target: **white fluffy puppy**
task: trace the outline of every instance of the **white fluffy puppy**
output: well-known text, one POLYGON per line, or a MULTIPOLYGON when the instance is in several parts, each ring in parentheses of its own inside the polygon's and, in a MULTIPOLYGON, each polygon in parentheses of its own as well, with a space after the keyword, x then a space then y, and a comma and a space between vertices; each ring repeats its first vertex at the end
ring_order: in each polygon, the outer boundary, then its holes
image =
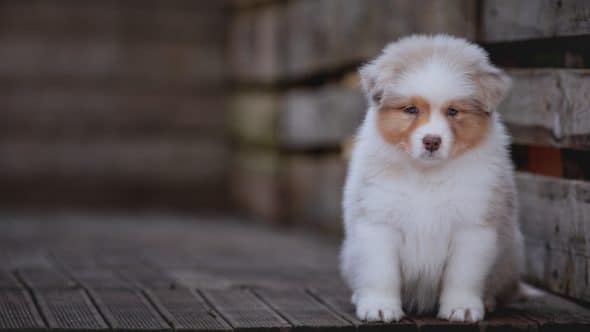
POLYGON ((360 69, 361 82, 370 103, 366 117, 359 130, 349 167, 343 202, 345 225, 345 236, 341 256, 342 273, 352 290, 358 318, 369 321, 396 321, 404 316, 404 310, 415 313, 438 312, 438 317, 454 321, 478 321, 498 303, 510 299, 519 288, 522 255, 522 237, 517 220, 516 195, 512 167, 508 151, 509 139, 495 109, 510 87, 510 80, 501 70, 489 63, 485 50, 464 40, 445 35, 428 36, 419 35, 404 38, 387 46, 380 56, 360 69))

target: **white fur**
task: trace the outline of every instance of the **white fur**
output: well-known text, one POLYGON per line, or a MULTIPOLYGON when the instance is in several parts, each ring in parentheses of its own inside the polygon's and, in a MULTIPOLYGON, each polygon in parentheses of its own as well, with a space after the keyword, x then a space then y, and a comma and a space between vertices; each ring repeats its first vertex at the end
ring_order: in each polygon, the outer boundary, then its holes
MULTIPOLYGON (((463 74, 455 67, 435 57, 428 60, 425 65, 404 72, 399 78, 395 79, 392 85, 398 95, 409 96, 420 96, 428 100, 431 109, 440 109, 444 103, 450 100, 471 97, 475 92, 463 74)), ((427 124, 420 127, 411 136, 411 156, 426 163, 435 162, 440 159, 448 158, 453 141, 448 122, 444 119, 442 114, 438 112, 433 112, 427 124), (442 147, 433 154, 423 150, 422 139, 427 135, 434 135, 442 137, 442 147)))
MULTIPOLYGON (((478 321, 484 317, 484 298, 489 290, 494 297, 494 287, 487 285, 493 270, 502 264, 502 255, 508 253, 516 258, 508 259, 514 266, 504 267, 517 276, 506 276, 518 279, 521 244, 520 232, 516 223, 516 212, 506 207, 505 220, 490 222, 489 217, 492 202, 503 201, 498 192, 498 186, 513 193, 512 169, 507 152, 508 138, 497 114, 493 112, 491 131, 479 146, 455 158, 449 158, 453 137, 447 121, 440 115, 433 116, 412 134, 410 149, 408 153, 386 142, 377 130, 377 104, 371 103, 364 121, 360 127, 350 163, 343 199, 345 234, 341 257, 342 272, 353 291, 353 298, 359 319, 388 321, 397 320, 404 316, 404 310, 418 313, 431 312, 438 309, 438 317, 459 321, 478 321), (443 142, 435 160, 425 157, 422 139, 427 133, 442 136, 443 142)), ((454 98, 474 95, 476 91, 460 68, 434 57, 425 66, 407 71, 387 84, 383 93, 393 92, 404 95, 420 95, 435 108, 454 98)), ((397 51, 394 45, 387 48, 394 55, 397 51)))
POLYGON ((453 98, 458 98, 467 97, 471 95, 475 92, 472 85, 466 79, 460 68, 455 68, 455 65, 439 58, 434 57, 427 60, 425 64, 416 68, 413 68, 405 72, 398 78, 393 81, 399 94, 414 95, 419 95, 432 102, 439 102, 453 98))

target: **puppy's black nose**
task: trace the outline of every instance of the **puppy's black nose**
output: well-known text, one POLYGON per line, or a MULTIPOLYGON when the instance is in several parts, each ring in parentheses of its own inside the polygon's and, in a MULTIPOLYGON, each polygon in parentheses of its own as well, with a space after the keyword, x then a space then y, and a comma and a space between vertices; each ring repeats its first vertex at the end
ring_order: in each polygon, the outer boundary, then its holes
POLYGON ((433 152, 438 150, 441 144, 442 140, 440 136, 432 135, 426 135, 423 139, 423 143, 426 150, 433 152))

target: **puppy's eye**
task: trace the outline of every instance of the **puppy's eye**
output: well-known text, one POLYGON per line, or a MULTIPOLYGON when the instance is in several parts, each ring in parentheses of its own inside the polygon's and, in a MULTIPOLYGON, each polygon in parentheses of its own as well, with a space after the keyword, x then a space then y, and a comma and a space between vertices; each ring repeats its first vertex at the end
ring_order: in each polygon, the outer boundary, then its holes
POLYGON ((417 107, 413 106, 409 106, 404 109, 404 113, 405 112, 409 114, 418 114, 419 111, 417 107))
POLYGON ((451 117, 455 117, 459 112, 457 109, 453 108, 449 108, 447 111, 447 115, 451 117))

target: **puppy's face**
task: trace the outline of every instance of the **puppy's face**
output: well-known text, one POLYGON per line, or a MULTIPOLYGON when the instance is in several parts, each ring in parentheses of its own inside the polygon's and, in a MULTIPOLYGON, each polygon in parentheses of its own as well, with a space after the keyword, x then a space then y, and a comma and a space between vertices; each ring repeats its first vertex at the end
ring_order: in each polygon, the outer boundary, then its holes
POLYGON ((435 164, 456 157, 481 143, 488 132, 490 125, 490 114, 484 111, 478 102, 470 98, 457 98, 442 102, 435 102, 419 95, 412 95, 408 96, 396 96, 385 99, 378 109, 377 125, 380 135, 389 143, 397 147, 406 153, 414 160, 427 164, 435 164))
POLYGON ((483 50, 478 47, 463 40, 446 36, 436 36, 432 37, 419 36, 404 39, 387 47, 382 55, 361 70, 361 78, 373 110, 377 113, 376 128, 385 141, 408 155, 411 159, 426 165, 434 165, 459 156, 475 148, 483 142, 491 129, 492 121, 491 113, 503 97, 509 87, 510 81, 500 70, 490 64, 483 50))

